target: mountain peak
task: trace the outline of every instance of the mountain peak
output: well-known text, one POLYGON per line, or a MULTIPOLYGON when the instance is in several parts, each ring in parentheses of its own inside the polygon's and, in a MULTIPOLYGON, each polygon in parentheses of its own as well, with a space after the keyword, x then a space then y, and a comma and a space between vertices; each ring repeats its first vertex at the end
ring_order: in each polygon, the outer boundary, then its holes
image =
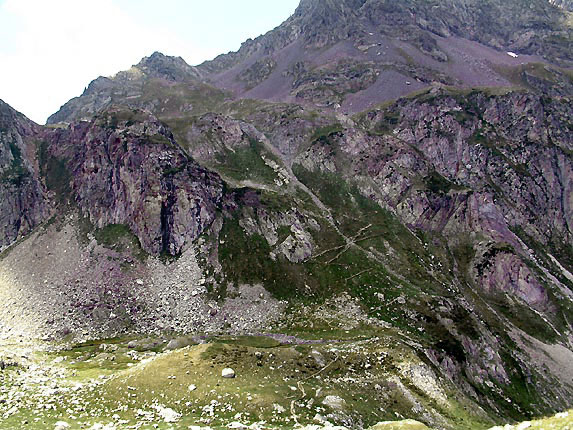
POLYGON ((189 79, 189 78, 196 79, 200 77, 200 75, 196 68, 188 65, 182 57, 167 56, 160 52, 156 51, 148 57, 145 57, 135 66, 140 70, 147 75, 151 77, 161 78, 173 81, 183 81, 189 79))

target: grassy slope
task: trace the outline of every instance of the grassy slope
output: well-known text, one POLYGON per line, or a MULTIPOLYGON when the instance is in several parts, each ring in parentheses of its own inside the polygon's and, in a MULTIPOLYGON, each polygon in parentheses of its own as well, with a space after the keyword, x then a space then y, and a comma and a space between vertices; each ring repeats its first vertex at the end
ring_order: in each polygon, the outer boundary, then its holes
MULTIPOLYGON (((401 365, 420 362, 409 347, 388 333, 383 339, 332 341, 314 345, 284 345, 266 338, 241 337, 237 338, 217 338, 208 343, 159 354, 130 351, 122 340, 110 340, 105 349, 99 343, 79 345, 66 352, 46 354, 40 358, 55 367, 64 378, 54 378, 52 386, 59 387, 46 399, 32 382, 25 385, 26 398, 18 412, 0 422, 0 429, 16 428, 24 421, 34 424, 35 429, 52 429, 56 421, 63 420, 77 427, 99 423, 121 423, 120 428, 125 428, 139 421, 157 405, 170 408, 183 415, 176 428, 200 424, 222 429, 233 420, 249 424, 263 421, 273 428, 293 428, 297 422, 312 423, 317 412, 331 420, 351 426, 367 427, 376 423, 421 414, 412 412, 412 398, 425 408, 435 409, 460 429, 487 428, 487 422, 471 416, 466 410, 470 405, 451 400, 446 404, 436 403, 398 371, 401 365), (342 409, 334 409, 322 403, 326 396, 338 396, 346 401, 342 409), (236 373, 236 379, 221 378, 221 369, 232 366, 236 373), (406 388, 400 390, 393 381, 400 378, 406 388), (54 404, 54 408, 37 408, 42 403, 54 404), (83 383, 81 390, 69 389, 83 383), (108 346, 113 343, 118 348, 114 351, 108 346)), ((156 414, 142 428, 174 428, 156 414)))

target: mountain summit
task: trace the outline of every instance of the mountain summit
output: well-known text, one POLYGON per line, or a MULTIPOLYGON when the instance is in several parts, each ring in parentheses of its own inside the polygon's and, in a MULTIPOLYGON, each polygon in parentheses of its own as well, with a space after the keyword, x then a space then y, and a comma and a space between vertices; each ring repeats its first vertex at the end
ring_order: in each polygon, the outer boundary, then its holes
MULTIPOLYGON (((154 53, 127 71, 93 80, 82 95, 69 101, 41 127, 0 102, 0 338, 0 417, 0 428, 19 428, 32 417, 52 429, 64 411, 76 427, 210 426, 214 428, 313 427, 378 430, 388 428, 475 430, 556 413, 573 407, 573 84, 570 13, 565 2, 499 0, 303 0, 290 18, 269 33, 244 43, 240 49, 193 68, 180 58, 154 53)), ((549 421, 564 422, 568 414, 562 413, 549 421)))
POLYGON ((166 56, 158 52, 154 52, 151 56, 143 58, 135 67, 147 76, 155 78, 161 78, 177 82, 188 80, 193 78, 197 79, 200 78, 200 74, 197 69, 189 65, 180 57, 174 57, 166 56))

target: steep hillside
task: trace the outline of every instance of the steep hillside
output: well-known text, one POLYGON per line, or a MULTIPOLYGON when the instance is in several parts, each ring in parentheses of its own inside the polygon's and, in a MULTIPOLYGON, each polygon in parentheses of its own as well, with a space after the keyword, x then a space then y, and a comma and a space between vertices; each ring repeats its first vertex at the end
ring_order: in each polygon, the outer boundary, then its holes
POLYGON ((52 430, 64 409, 75 426, 206 425, 231 428, 336 424, 352 428, 486 429, 495 424, 552 414, 573 407, 573 122, 570 14, 546 1, 445 1, 303 0, 291 18, 268 34, 244 44, 241 50, 193 68, 180 59, 155 53, 126 72, 93 81, 81 96, 70 101, 41 128, 0 104, 0 161, 4 159, 0 218, 7 220, 0 259, 0 336, 12 350, 9 369, 0 398, 0 415, 8 427, 34 418, 52 430), (50 387, 38 375, 39 369, 59 380, 58 406, 39 408, 50 387), (221 378, 223 367, 233 367, 237 378, 221 378), (50 355, 36 353, 41 348, 57 350, 50 355))

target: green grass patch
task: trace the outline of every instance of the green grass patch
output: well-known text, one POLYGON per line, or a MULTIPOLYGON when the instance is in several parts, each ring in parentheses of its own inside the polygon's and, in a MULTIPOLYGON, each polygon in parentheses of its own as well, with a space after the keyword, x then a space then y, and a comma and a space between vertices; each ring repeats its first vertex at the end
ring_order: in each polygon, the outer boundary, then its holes
POLYGON ((24 165, 21 151, 19 147, 13 142, 9 142, 9 149, 12 155, 12 162, 10 167, 1 172, 0 177, 0 183, 4 183, 11 184, 17 187, 21 186, 31 175, 29 171, 24 165))
POLYGON ((231 150, 225 148, 215 156, 215 163, 210 166, 223 175, 239 181, 244 180, 249 180, 260 181, 269 184, 273 184, 277 176, 274 170, 265 163, 260 154, 264 154, 270 158, 275 158, 268 154, 262 143, 250 138, 248 147, 241 147, 231 150))
POLYGON ((71 196, 71 188, 72 176, 67 167, 67 160, 63 159, 59 159, 51 155, 49 151, 47 142, 43 141, 37 143, 37 152, 38 162, 40 166, 41 173, 45 180, 46 187, 55 193, 56 202, 65 205, 69 203, 71 196))
POLYGON ((129 250, 139 261, 143 261, 147 258, 147 254, 143 249, 139 240, 132 232, 128 226, 123 224, 112 224, 99 229, 95 229, 93 233, 97 241, 101 244, 109 248, 122 252, 129 250))

